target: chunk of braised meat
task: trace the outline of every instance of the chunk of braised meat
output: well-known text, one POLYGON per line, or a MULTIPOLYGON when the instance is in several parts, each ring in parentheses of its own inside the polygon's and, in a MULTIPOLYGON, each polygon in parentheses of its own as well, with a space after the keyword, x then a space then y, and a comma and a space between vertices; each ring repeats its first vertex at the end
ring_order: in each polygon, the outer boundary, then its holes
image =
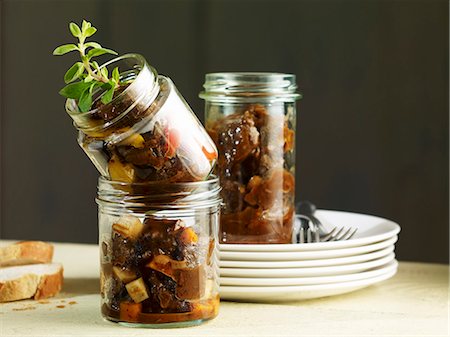
POLYGON ((109 280, 105 290, 106 292, 106 296, 109 300, 109 305, 112 310, 119 310, 120 308, 120 302, 126 300, 130 300, 130 298, 126 289, 124 283, 114 277, 113 277, 109 279, 109 280))
POLYGON ((164 219, 151 217, 147 217, 144 221, 144 228, 142 237, 140 240, 142 247, 151 252, 153 256, 163 253, 170 256, 177 257, 177 251, 178 249, 176 239, 173 233, 179 220, 164 219))
POLYGON ((272 213, 275 210, 264 210, 260 208, 247 207, 242 211, 237 213, 225 214, 221 215, 221 238, 222 242, 229 242, 229 243, 246 241, 255 243, 255 239, 259 242, 279 242, 277 243, 289 242, 292 234, 293 209, 288 207, 272 213))
MULTIPOLYGON (((162 167, 159 168, 159 169, 152 166, 135 166, 135 174, 137 178, 137 181, 158 181, 162 183, 180 182, 191 181, 198 179, 196 178, 194 179, 190 173, 183 167, 182 163, 178 157, 173 157, 175 158, 166 159, 162 167)), ((147 191, 151 192, 155 193, 155 191, 147 191)), ((153 185, 151 188, 154 189, 153 185)))
POLYGON ((248 192, 245 196, 244 199, 247 203, 253 206, 258 206, 264 209, 270 209, 273 207, 279 207, 285 198, 285 194, 294 194, 295 180, 293 175, 284 169, 276 169, 268 172, 268 174, 263 178, 259 176, 253 176, 247 186, 248 192))
POLYGON ((255 126, 259 129, 265 125, 267 124, 267 120, 269 116, 269 114, 265 106, 264 106, 260 104, 253 104, 248 107, 247 111, 255 117, 253 117, 255 124, 255 126))
POLYGON ((295 145, 295 132, 286 125, 288 124, 285 124, 284 129, 284 152, 292 151, 294 149, 295 145))
POLYGON ((198 299, 203 296, 205 289, 205 273, 204 266, 197 263, 197 265, 193 267, 189 266, 187 260, 179 261, 173 260, 166 255, 159 255, 154 257, 152 261, 146 265, 146 267, 166 276, 173 280, 176 284, 176 297, 179 299, 198 299))
POLYGON ((255 125, 252 114, 247 111, 243 114, 236 114, 228 116, 211 126, 210 134, 215 140, 219 153, 219 165, 222 167, 231 163, 237 163, 243 161, 252 151, 256 149, 259 143, 259 133, 255 125))
POLYGON ((196 251, 194 246, 198 240, 197 234, 190 228, 185 226, 184 222, 180 220, 160 219, 151 217, 147 217, 144 221, 144 232, 142 237, 140 240, 142 248, 152 253, 147 255, 154 257, 163 254, 175 260, 180 261, 194 262, 197 260, 196 251))
POLYGON ((165 156, 168 150, 168 145, 167 140, 160 128, 161 127, 155 126, 153 130, 142 134, 144 141, 143 145, 139 148, 132 146, 122 145, 116 146, 117 151, 124 160, 135 165, 144 166, 151 166, 157 169, 161 168, 166 160, 165 156))
MULTIPOLYGON (((126 111, 129 107, 133 105, 134 97, 137 93, 130 92, 129 97, 124 97, 119 100, 114 100, 106 105, 102 103, 100 99, 96 100, 93 105, 94 112, 91 116, 92 119, 108 122, 113 121, 126 111)), ((138 102, 138 104, 134 105, 132 109, 119 119, 115 125, 116 128, 126 127, 134 124, 152 113, 155 108, 151 106, 150 108, 138 102)), ((128 88, 129 84, 124 84, 115 90, 114 94, 114 98, 124 93, 124 91, 128 88)))
MULTIPOLYGON (((113 104, 106 104, 108 105, 103 104, 99 98, 93 105, 93 109, 95 109, 95 113, 93 114, 96 118, 101 119, 105 121, 111 121, 117 117, 130 105, 131 101, 129 100, 122 100, 113 104)), ((114 93, 114 97, 116 97, 122 93, 126 89, 128 85, 123 85, 116 89, 114 93)))
POLYGON ((237 212, 243 209, 244 205, 244 198, 246 191, 245 185, 242 184, 236 181, 223 179, 221 182, 221 188, 222 186, 221 195, 222 199, 226 201, 222 209, 223 213, 232 213, 237 212))
POLYGON ((247 235, 249 234, 247 229, 248 225, 252 219, 256 217, 258 212, 257 208, 250 207, 246 207, 243 211, 226 214, 221 214, 221 228, 222 232, 234 234, 247 235))
MULTIPOLYGON (((260 147, 257 147, 248 157, 239 164, 233 166, 234 171, 238 169, 240 170, 239 178, 242 183, 247 184, 251 178, 255 175, 259 174, 260 170, 260 166, 261 156, 262 152, 260 147)), ((238 176, 235 172, 234 176, 238 176)))
POLYGON ((112 237, 112 255, 111 262, 113 266, 118 266, 122 268, 133 268, 136 264, 136 259, 135 242, 132 240, 118 233, 113 232, 112 237))
POLYGON ((192 306, 189 302, 182 299, 178 299, 175 294, 176 294, 177 283, 171 278, 157 271, 151 270, 148 274, 146 280, 148 287, 150 298, 142 302, 143 304, 143 312, 154 313, 188 312, 192 310, 192 306))
POLYGON ((118 153, 123 157, 125 161, 131 163, 135 165, 146 166, 151 166, 157 169, 162 168, 166 160, 158 151, 158 147, 148 147, 141 149, 130 146, 118 146, 117 149, 118 153))
POLYGON ((177 282, 176 293, 176 297, 180 299, 193 300, 199 299, 204 296, 205 290, 205 271, 204 266, 200 265, 194 268, 188 268, 180 269, 176 270, 175 275, 177 282))
POLYGON ((154 251, 153 242, 149 237, 151 237, 151 233, 150 233, 146 231, 142 233, 142 234, 136 242, 135 247, 135 251, 136 265, 140 267, 140 268, 146 264, 152 259, 154 255, 154 251))

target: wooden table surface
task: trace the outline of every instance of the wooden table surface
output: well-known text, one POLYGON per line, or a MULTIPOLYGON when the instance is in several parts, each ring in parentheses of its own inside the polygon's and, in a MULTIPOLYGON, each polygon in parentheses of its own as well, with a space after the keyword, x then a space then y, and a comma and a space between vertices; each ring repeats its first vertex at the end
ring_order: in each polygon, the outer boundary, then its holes
POLYGON ((0 336, 444 336, 449 336, 449 274, 448 265, 400 262, 398 273, 393 278, 378 284, 349 294, 312 300, 287 303, 269 304, 222 302, 219 317, 201 326, 181 329, 136 329, 123 327, 103 320, 100 314, 98 247, 94 245, 66 244, 55 244, 55 262, 62 262, 65 269, 65 283, 63 291, 58 297, 51 299, 46 304, 29 300, 3 304, 0 305, 0 336))

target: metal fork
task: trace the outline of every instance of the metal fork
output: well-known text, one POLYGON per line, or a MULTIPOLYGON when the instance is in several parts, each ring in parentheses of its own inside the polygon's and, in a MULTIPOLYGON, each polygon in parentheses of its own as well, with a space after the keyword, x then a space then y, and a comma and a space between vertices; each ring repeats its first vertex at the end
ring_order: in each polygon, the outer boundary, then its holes
POLYGON ((326 242, 347 240, 354 236, 358 228, 348 227, 334 227, 330 232, 326 229, 319 219, 312 214, 315 210, 315 206, 308 202, 304 202, 300 205, 304 207, 301 213, 296 216, 301 220, 301 225, 299 231, 299 237, 297 241, 301 243, 320 242, 326 242))
POLYGON ((300 214, 308 219, 318 228, 321 235, 321 241, 332 241, 347 240, 351 238, 356 233, 357 229, 352 227, 348 228, 344 227, 339 228, 335 227, 329 232, 322 223, 314 214, 316 210, 316 206, 312 203, 308 201, 301 201, 296 204, 296 213, 300 214))
POLYGON ((305 229, 302 225, 298 231, 298 235, 297 242, 300 243, 326 242, 337 241, 341 241, 350 239, 356 232, 358 228, 346 227, 334 227, 331 231, 326 233, 325 235, 321 236, 318 230, 316 230, 309 228, 305 229))
POLYGON ((320 236, 319 231, 315 224, 310 221, 310 219, 305 216, 297 215, 301 223, 296 223, 294 230, 295 237, 294 241, 297 243, 305 243, 320 242, 320 236))
POLYGON ((310 227, 305 230, 304 227, 300 227, 298 235, 298 243, 307 243, 320 242, 320 237, 318 231, 313 232, 310 227))
POLYGON ((334 227, 328 234, 326 234, 320 238, 321 243, 322 242, 333 241, 340 241, 347 240, 354 236, 358 228, 348 227, 340 227, 338 230, 338 227, 334 227))

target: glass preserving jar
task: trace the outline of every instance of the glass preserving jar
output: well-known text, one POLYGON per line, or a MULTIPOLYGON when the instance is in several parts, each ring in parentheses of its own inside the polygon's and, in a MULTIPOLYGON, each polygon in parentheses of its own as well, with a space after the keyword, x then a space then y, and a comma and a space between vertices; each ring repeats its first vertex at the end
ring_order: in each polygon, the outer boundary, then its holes
POLYGON ((216 246, 220 204, 220 187, 217 177, 211 176, 207 180, 195 182, 162 184, 158 182, 135 183, 131 184, 99 178, 97 202, 99 209, 99 237, 101 268, 101 289, 102 305, 101 310, 104 318, 129 326, 138 327, 179 327, 196 325, 213 318, 218 314, 219 302, 216 246))
POLYGON ((220 223, 219 238, 222 243, 279 243, 291 243, 295 212, 295 150, 296 100, 300 98, 295 80, 295 75, 276 73, 212 73, 206 75, 204 89, 199 96, 205 100, 205 111, 206 129, 217 146, 219 154, 216 170, 222 189, 221 193, 224 204, 220 223))
POLYGON ((74 125, 79 131, 78 142, 102 175, 112 180, 130 183, 151 181, 174 182, 202 181, 211 173, 217 158, 217 150, 212 141, 190 108, 169 78, 158 74, 141 55, 127 54, 106 63, 99 68, 106 67, 110 74, 115 67, 119 67, 121 86, 116 91, 113 100, 105 105, 101 103, 102 90, 94 91, 92 110, 80 113, 76 100, 70 99, 66 100, 66 110, 74 121, 74 125))

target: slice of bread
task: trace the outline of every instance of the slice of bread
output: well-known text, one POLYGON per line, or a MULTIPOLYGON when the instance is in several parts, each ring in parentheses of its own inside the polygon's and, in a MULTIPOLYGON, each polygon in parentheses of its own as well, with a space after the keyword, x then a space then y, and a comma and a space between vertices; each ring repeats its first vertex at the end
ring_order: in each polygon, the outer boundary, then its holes
POLYGON ((20 266, 9 267, 0 269, 0 302, 14 301, 24 299, 33 298, 37 300, 53 296, 57 294, 61 289, 63 281, 63 268, 61 264, 55 263, 50 264, 39 264, 20 266))
POLYGON ((53 253, 53 245, 45 242, 39 241, 23 241, 4 247, 0 247, 0 267, 32 264, 39 263, 49 263, 52 261, 53 253))

